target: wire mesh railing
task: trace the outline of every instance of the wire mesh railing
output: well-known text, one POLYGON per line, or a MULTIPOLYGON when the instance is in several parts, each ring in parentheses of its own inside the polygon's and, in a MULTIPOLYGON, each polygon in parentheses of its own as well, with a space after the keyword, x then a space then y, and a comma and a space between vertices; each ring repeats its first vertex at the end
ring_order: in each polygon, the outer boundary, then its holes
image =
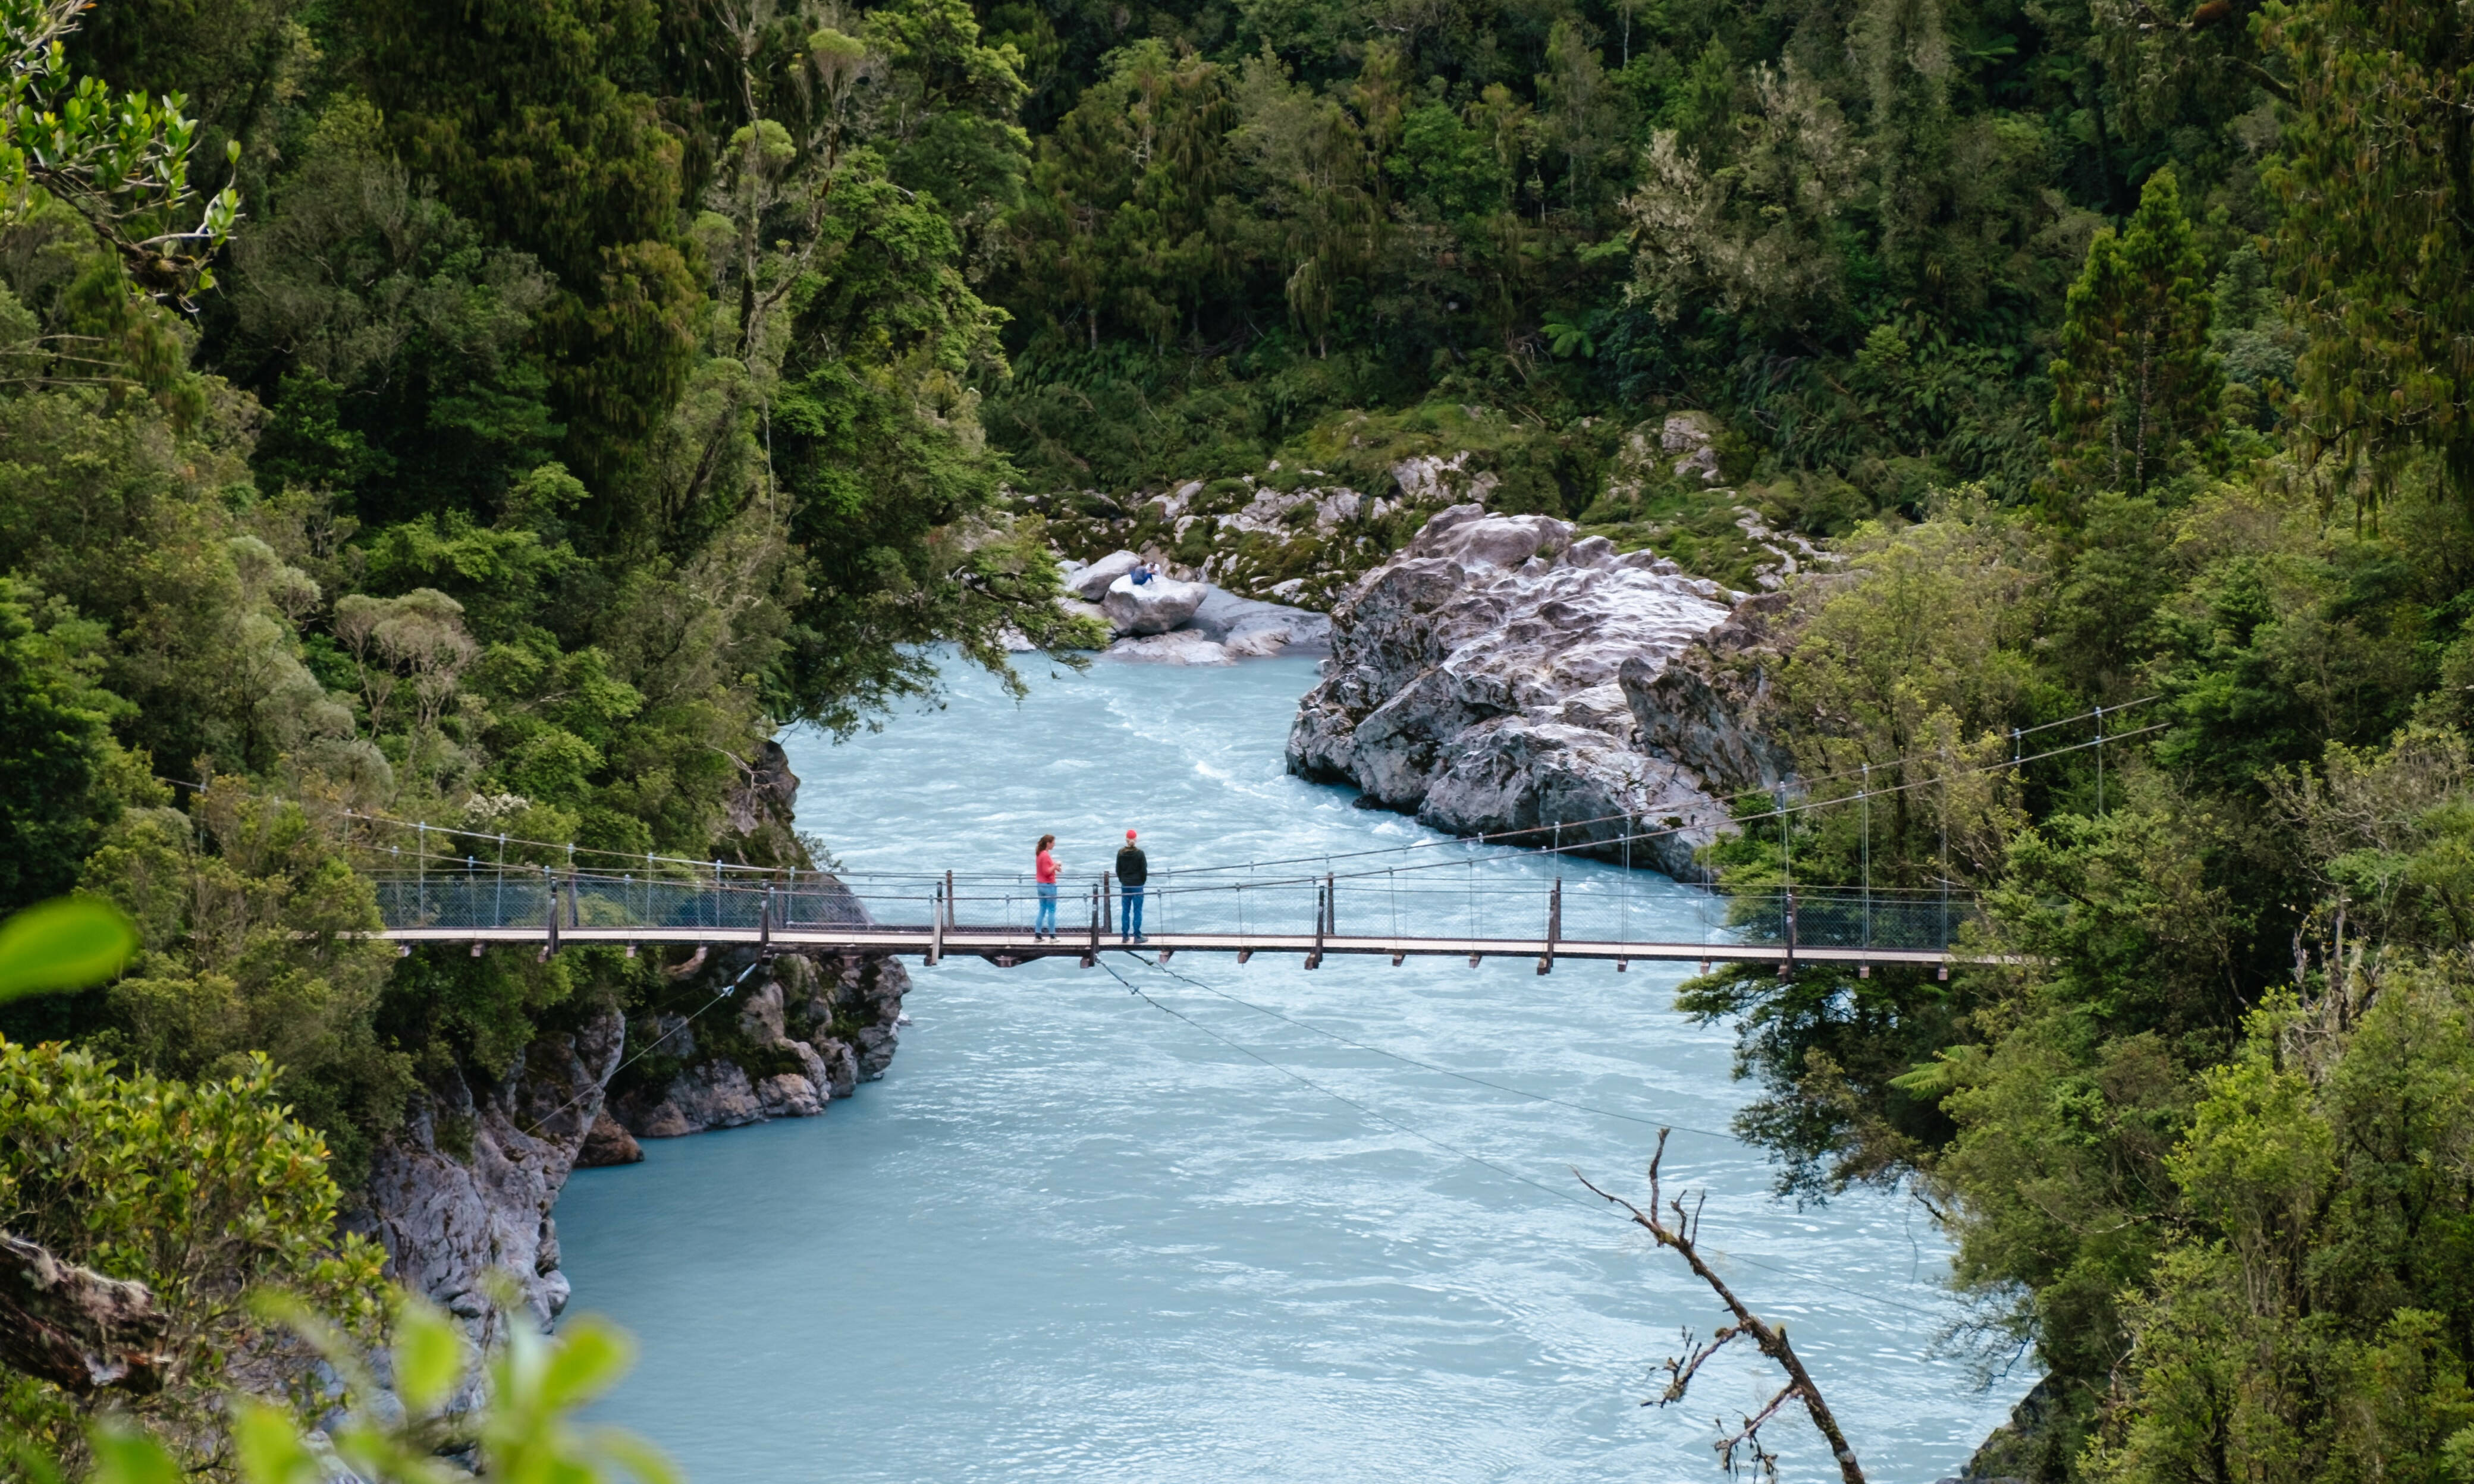
POLYGON ((1473 868, 1467 873, 1181 881, 1170 875, 1132 889, 1103 876, 1062 880, 1047 893, 1030 877, 776 872, 760 879, 740 872, 696 878, 515 869, 379 875, 375 880, 379 913, 389 931, 641 930, 646 938, 691 938, 708 929, 798 933, 858 928, 1025 935, 1045 929, 1069 942, 1097 932, 1111 943, 1128 926, 1148 935, 1238 939, 1308 937, 1508 943, 1763 945, 1820 949, 1947 952, 1978 909, 1964 894, 1832 888, 1744 891, 1661 883, 1653 892, 1601 874, 1569 882, 1530 873, 1496 875, 1473 868))

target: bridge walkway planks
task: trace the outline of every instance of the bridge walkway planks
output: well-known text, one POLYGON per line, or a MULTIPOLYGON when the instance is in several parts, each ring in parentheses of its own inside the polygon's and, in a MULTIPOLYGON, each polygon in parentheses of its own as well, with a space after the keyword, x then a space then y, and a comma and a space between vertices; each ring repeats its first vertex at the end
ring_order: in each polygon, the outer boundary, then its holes
MULTIPOLYGON (((1928 966, 2005 961, 1939 950, 1842 946, 1610 941, 1291 934, 1154 933, 1140 945, 1122 944, 1114 933, 1102 932, 1095 941, 1100 951, 1140 946, 1153 952, 1508 958, 1671 962, 1792 962, 1928 966)), ((1049 941, 1034 940, 1026 929, 869 924, 849 926, 720 927, 559 926, 558 945, 684 943, 933 957, 960 955, 1023 962, 1045 957, 1081 957, 1095 943, 1087 929, 1049 941)), ((462 927, 439 925, 391 928, 383 936, 400 944, 545 944, 548 935, 544 927, 462 927)))

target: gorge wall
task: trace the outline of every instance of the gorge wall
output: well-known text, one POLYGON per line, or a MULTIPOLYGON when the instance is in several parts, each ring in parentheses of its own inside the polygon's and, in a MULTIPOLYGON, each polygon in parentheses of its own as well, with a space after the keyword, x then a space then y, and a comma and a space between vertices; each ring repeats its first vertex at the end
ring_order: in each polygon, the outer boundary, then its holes
MULTIPOLYGON (((898 960, 863 955, 779 953, 760 961, 752 947, 692 957, 665 970, 666 991, 631 1017, 609 1009, 573 1030, 540 1036, 506 1068, 456 1068, 414 1093, 403 1126, 379 1143, 359 1210, 346 1223, 385 1246, 392 1275, 479 1328, 493 1322, 492 1273, 512 1279, 523 1309, 546 1326, 566 1306, 570 1285, 561 1271, 554 1206, 573 1169, 641 1161, 640 1140, 818 1114, 885 1073, 895 1053, 910 977, 898 960)), ((730 826, 743 856, 771 860, 799 848, 789 830, 798 784, 778 746, 769 744, 732 801, 730 826)))

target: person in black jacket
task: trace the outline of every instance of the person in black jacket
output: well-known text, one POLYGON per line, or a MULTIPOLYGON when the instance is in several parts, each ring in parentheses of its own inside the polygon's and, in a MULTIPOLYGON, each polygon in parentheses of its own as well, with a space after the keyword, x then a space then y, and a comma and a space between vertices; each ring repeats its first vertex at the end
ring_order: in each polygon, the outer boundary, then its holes
POLYGON ((1126 844, 1116 856, 1115 871, 1121 889, 1121 942, 1142 943, 1149 941, 1142 931, 1144 899, 1148 870, 1147 858, 1136 843, 1137 832, 1130 828, 1126 831, 1126 844))

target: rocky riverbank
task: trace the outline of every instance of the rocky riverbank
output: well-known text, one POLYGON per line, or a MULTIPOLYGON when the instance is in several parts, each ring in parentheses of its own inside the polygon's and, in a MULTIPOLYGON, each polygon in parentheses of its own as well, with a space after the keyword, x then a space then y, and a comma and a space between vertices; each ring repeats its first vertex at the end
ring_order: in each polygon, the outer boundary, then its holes
MULTIPOLYGON (((392 1275, 479 1326, 489 1322, 491 1274, 507 1274, 533 1318, 546 1326, 566 1306, 570 1287, 561 1269, 554 1206, 573 1169, 641 1161, 640 1139, 675 1137, 788 1117, 813 1117, 885 1073, 895 1053, 910 978, 899 961, 876 956, 780 953, 760 962, 752 947, 711 955, 701 949, 664 971, 664 989, 630 1019, 611 1010, 575 1030, 539 1037, 506 1068, 452 1070, 416 1093, 402 1128, 379 1144, 360 1209, 349 1224, 385 1246, 392 1275)), ((731 806, 735 839, 760 862, 799 849, 789 827, 798 784, 779 748, 767 746, 731 806)))
POLYGON ((1290 771, 1315 779, 1355 784, 1369 804, 1415 814, 1421 823, 1454 833, 1528 832, 1612 858, 1628 858, 1688 880, 1703 874, 1693 853, 1731 827, 1727 796, 1778 782, 1784 760, 1764 731, 1765 662, 1793 600, 1787 593, 1748 595, 1686 574, 1649 550, 1619 555, 1612 543, 1551 517, 1492 515, 1471 503, 1439 512, 1399 554, 1367 573, 1336 604, 1326 677, 1301 701, 1287 748, 1290 771))

